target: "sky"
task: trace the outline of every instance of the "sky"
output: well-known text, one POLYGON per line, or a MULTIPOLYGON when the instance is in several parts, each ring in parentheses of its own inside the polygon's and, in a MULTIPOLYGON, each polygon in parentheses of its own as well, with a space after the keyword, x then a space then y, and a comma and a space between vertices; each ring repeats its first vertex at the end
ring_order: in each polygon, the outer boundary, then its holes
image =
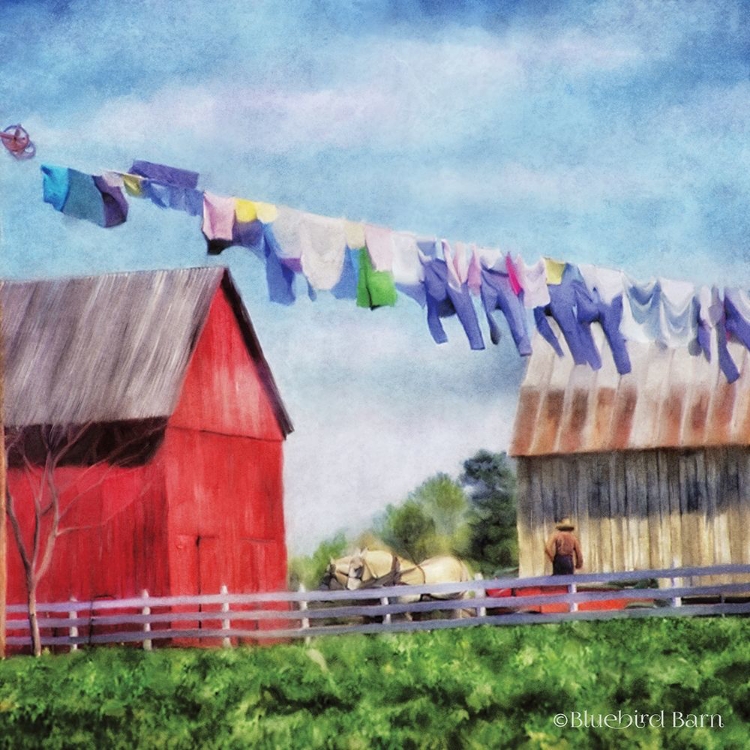
POLYGON ((498 347, 472 352, 456 319, 445 321, 449 343, 438 346, 431 340, 420 305, 403 296, 394 309, 365 310, 326 294, 286 307, 269 302, 261 262, 243 247, 207 257, 198 219, 132 200, 128 223, 108 230, 58 214, 41 200, 40 164, 57 164, 92 173, 127 169, 135 158, 197 171, 206 190, 517 252, 530 262, 543 255, 623 269, 638 280, 656 276, 750 287, 750 138, 750 44, 747 3, 735 1, 473 2, 469 0, 250 0, 162 2, 158 0, 2 0, 0 31, 0 127, 22 122, 37 145, 37 156, 22 163, 0 153, 0 276, 22 279, 112 271, 227 264, 238 284, 295 427, 285 447, 285 510, 290 553, 306 553, 341 529, 360 530, 379 512, 440 470, 457 477, 463 461, 479 449, 507 449, 524 365, 506 334, 498 347))

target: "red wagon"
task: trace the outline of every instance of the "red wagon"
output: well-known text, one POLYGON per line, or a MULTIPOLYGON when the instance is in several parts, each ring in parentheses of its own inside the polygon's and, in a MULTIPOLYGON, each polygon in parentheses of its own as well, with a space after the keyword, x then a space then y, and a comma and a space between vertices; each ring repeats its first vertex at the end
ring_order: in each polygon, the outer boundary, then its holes
MULTIPOLYGON (((544 614, 566 612, 571 610, 570 604, 566 602, 552 602, 548 604, 533 604, 525 607, 521 601, 506 601, 511 598, 533 597, 563 595, 569 593, 569 587, 565 585, 547 585, 545 586, 534 586, 487 589, 486 594, 489 599, 500 600, 495 602, 488 602, 488 612, 495 614, 522 612, 527 613, 531 612, 544 614)), ((613 598, 598 598, 593 600, 577 602, 577 611, 593 611, 616 610, 635 607, 654 606, 654 598, 635 598, 618 596, 614 593, 623 591, 622 586, 601 584, 577 584, 576 589, 577 593, 613 591, 613 598)))

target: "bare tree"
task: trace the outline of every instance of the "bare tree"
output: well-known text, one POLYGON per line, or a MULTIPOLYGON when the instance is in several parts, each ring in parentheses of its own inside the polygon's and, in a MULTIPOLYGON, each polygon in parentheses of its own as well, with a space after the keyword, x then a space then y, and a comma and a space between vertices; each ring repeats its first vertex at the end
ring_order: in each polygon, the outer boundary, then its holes
MULTIPOLYGON (((8 467, 22 474, 33 500, 33 526, 30 537, 27 529, 22 528, 16 500, 9 484, 6 489, 8 517, 23 567, 27 601, 27 608, 33 653, 38 657, 41 653, 41 640, 37 610, 37 593, 39 584, 51 566, 57 539, 68 533, 94 527, 66 525, 66 518, 84 495, 103 483, 114 469, 139 465, 149 460, 161 442, 165 425, 163 420, 145 420, 122 425, 100 425, 92 423, 75 426, 45 426, 15 430, 6 428, 6 451, 8 467), (82 467, 75 477, 76 494, 69 495, 74 482, 63 482, 59 468, 66 465, 82 467), (85 481, 91 475, 92 482, 85 481)), ((148 488, 142 486, 139 496, 148 488)))

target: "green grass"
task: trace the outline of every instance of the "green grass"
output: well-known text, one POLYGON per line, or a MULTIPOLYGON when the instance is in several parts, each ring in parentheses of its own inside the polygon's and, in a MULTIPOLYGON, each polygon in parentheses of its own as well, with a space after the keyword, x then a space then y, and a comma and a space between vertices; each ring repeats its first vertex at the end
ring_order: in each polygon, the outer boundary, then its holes
POLYGON ((0 748, 215 748, 529 748, 744 748, 750 746, 750 618, 696 618, 692 619, 658 619, 470 629, 384 636, 349 636, 318 639, 309 649, 300 644, 223 651, 162 649, 149 654, 135 649, 98 649, 69 655, 10 658, 0 664, 0 748), (678 728, 576 729, 555 727, 554 715, 587 710, 589 714, 673 712, 722 715, 724 728, 678 728))

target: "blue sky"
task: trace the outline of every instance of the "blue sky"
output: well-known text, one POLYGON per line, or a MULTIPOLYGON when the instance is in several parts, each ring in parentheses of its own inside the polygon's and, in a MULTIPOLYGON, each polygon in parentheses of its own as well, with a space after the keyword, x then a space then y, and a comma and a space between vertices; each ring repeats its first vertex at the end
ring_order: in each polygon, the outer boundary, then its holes
POLYGON ((361 527, 375 513, 439 469, 458 474, 461 460, 481 448, 506 448, 524 364, 506 340, 485 352, 471 352, 456 321, 446 322, 450 343, 439 347, 429 337, 422 309, 405 297, 394 310, 365 311, 324 296, 286 308, 268 303, 260 261, 239 247, 208 259, 196 219, 132 201, 128 223, 110 231, 63 217, 42 202, 39 166, 43 161, 95 172, 145 159, 199 171, 204 189, 520 252, 529 261, 542 255, 623 268, 638 279, 656 275, 750 286, 750 195, 748 6, 741 2, 433 2, 427 0, 288 2, 133 1, 129 3, 4 0, 0 39, 0 126, 22 121, 37 142, 38 158, 24 163, 0 158, 0 273, 14 278, 220 263, 231 266, 296 426, 286 448, 287 523, 291 551, 306 551, 342 526, 361 527))

